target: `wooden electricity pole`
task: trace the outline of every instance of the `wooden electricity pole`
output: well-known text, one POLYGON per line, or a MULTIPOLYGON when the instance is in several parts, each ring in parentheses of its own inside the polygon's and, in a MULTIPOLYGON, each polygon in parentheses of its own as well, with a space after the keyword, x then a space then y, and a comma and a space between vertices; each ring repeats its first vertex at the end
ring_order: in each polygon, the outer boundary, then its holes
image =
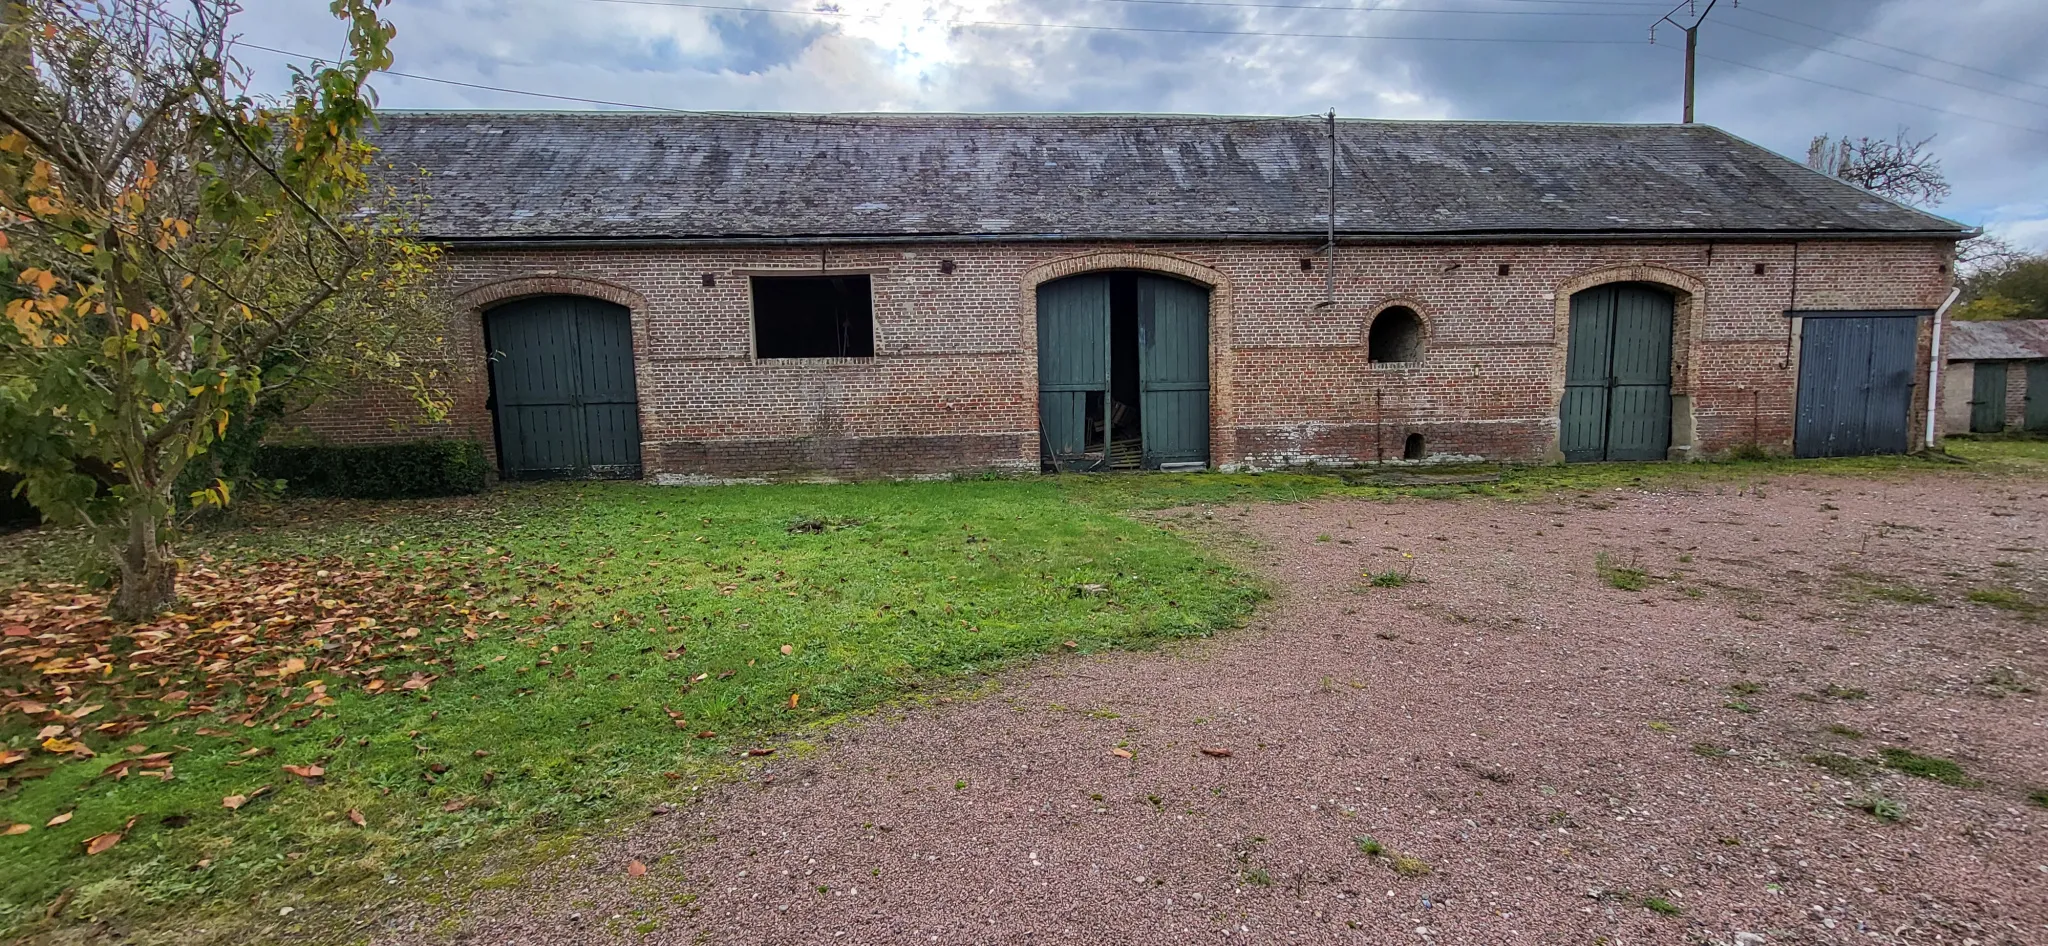
POLYGON ((1697 8, 1697 0, 1685 0, 1651 26, 1651 38, 1654 43, 1656 26, 1663 23, 1669 23, 1681 29, 1685 35, 1685 55, 1683 89, 1683 123, 1689 124, 1694 122, 1696 54, 1699 29, 1719 0, 1708 0, 1704 9, 1700 9, 1689 24, 1671 19, 1681 8, 1697 8))

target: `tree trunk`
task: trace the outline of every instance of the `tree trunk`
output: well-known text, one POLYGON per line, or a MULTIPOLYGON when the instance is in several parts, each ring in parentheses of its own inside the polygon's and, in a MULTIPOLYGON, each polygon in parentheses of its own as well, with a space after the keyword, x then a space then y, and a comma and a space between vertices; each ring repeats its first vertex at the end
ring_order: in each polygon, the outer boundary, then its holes
POLYGON ((138 622, 150 620, 176 602, 177 563, 167 557, 158 535, 159 521, 151 509, 137 509, 131 512, 128 540, 115 556, 121 575, 110 605, 110 613, 116 620, 138 622))

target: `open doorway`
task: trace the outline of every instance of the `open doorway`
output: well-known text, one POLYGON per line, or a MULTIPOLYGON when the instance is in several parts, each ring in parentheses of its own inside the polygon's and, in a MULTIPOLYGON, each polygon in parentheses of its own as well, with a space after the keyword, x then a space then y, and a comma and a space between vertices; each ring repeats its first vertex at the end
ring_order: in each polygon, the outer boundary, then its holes
POLYGON ((1090 273, 1046 283, 1038 288, 1039 384, 1042 462, 1047 470, 1078 471, 1117 469, 1199 468, 1208 462, 1208 290, 1185 281, 1139 272, 1090 273))
POLYGON ((1107 414, 1099 423, 1106 426, 1108 450, 1107 465, 1113 469, 1136 469, 1141 467, 1143 455, 1142 399, 1140 389, 1137 277, 1133 272, 1110 273, 1110 385, 1107 414))

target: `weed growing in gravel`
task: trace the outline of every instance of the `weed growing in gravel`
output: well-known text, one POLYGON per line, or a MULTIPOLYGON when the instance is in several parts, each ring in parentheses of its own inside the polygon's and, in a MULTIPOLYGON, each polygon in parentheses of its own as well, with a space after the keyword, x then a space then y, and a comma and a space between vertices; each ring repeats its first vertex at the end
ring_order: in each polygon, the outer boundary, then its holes
POLYGON ((1731 755, 1732 751, 1730 748, 1709 742, 1696 742, 1691 747, 1691 751, 1700 756, 1713 759, 1725 758, 1731 755))
POLYGON ((1766 688, 1763 684, 1751 681, 1738 681, 1727 686, 1729 692, 1742 696, 1748 696, 1761 692, 1766 688))
POLYGON ((1390 865, 1396 874, 1405 877, 1418 877, 1432 874, 1433 868, 1425 861, 1412 855, 1403 853, 1394 853, 1390 859, 1390 865))
POLYGON ((1684 912, 1681 907, 1662 897, 1651 896, 1645 898, 1642 902, 1643 906, 1655 913, 1668 916, 1677 916, 1684 912))
POLYGON ((1740 700, 1733 700, 1723 704, 1727 708, 1745 714, 1755 714, 1760 712, 1760 708, 1748 702, 1740 700))
POLYGON ((1977 683, 1978 691, 1994 698, 2002 698, 2012 695, 2026 695, 2036 693, 2037 689, 2018 668, 2007 666, 1999 666, 1991 669, 1977 683))
POLYGON ((1354 842, 1361 853, 1370 857, 1384 859, 1396 874, 1403 877, 1421 877, 1432 873, 1433 869, 1427 862, 1413 855, 1390 850, 1380 841, 1369 835, 1354 836, 1354 842))
POLYGON ((1647 572, 1638 566, 1636 559, 1632 554, 1627 564, 1618 564, 1609 553, 1601 552, 1596 555, 1595 568, 1601 580, 1613 588, 1626 591, 1639 591, 1647 586, 1649 577, 1647 572))
POLYGON ((1268 871, 1261 868, 1252 868, 1242 872, 1240 876, 1243 881, 1252 885, 1264 887, 1272 885, 1273 881, 1268 871))
POLYGON ((2048 808, 2048 788, 2037 788, 2030 791, 2027 795, 2028 802, 2038 807, 2048 808))
POLYGON ((1670 724, 1662 721, 1652 720, 1646 725, 1649 729, 1655 732, 1670 732, 1673 728, 1670 724))
POLYGON ((1368 570, 1362 573, 1362 577, 1366 578, 1371 587, 1382 588, 1396 588, 1401 587, 1413 580, 1412 575, 1413 570, 1412 553, 1402 553, 1406 568, 1400 569, 1391 568, 1378 572, 1368 570))
POLYGON ((1869 691, 1860 687, 1847 687, 1832 683, 1818 693, 1822 698, 1830 700, 1857 701, 1868 698, 1869 691))
POLYGON ((1937 600, 1936 596, 1928 592, 1900 582, 1888 582, 1881 579, 1874 579, 1861 582, 1860 590, 1864 597, 1904 604, 1920 604, 1931 603, 1937 600))
POLYGON ((2030 614, 2043 610, 2041 606, 2033 601, 2021 592, 2013 589, 1988 587, 1973 589, 1966 596, 1971 602, 1988 605, 1997 609, 2019 613, 2030 614))
POLYGON ((1865 734, 1861 731, 1849 726, 1841 724, 1830 724, 1824 728, 1830 735, 1851 739, 1863 739, 1865 734))
POLYGON ((1830 753, 1813 754, 1806 757, 1806 761, 1840 778, 1847 780, 1861 780, 1873 772, 1873 766, 1865 760, 1839 753, 1830 753))
POLYGON ((1959 764, 1951 760, 1939 757, 1922 755, 1907 750, 1889 747, 1880 750, 1880 757, 1884 766, 1906 774, 1962 787, 1972 786, 1976 784, 1959 764))
POLYGON ((1904 802, 1876 792, 1858 795, 1848 801, 1849 807, 1864 811, 1887 823, 1897 823, 1906 819, 1906 806, 1904 802))

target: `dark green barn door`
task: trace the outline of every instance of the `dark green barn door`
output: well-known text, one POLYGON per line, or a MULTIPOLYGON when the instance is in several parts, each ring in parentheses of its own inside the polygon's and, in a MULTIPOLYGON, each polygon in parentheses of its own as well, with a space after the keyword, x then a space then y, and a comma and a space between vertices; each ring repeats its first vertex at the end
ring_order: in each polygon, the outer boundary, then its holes
POLYGON ((1042 284, 1037 291, 1039 406, 1043 457, 1055 470, 1082 471, 1099 469, 1106 461, 1106 433, 1099 429, 1109 397, 1109 339, 1110 283, 1108 274, 1089 274, 1042 284))
POLYGON ((1980 361, 1974 363, 1974 378, 1972 395, 1970 428, 1971 432, 1992 433, 2003 431, 2005 424, 2007 389, 2007 366, 2005 362, 1980 361))
POLYGON ((1668 454, 1671 418, 1670 367, 1674 308, 1669 294, 1643 287, 1622 285, 1598 287, 1573 295, 1567 341, 1565 393, 1560 408, 1560 447, 1567 461, 1632 460, 1662 460, 1668 454))
POLYGON ((1153 469, 1165 464, 1207 463, 1209 459, 1209 383, 1208 290, 1171 278, 1142 276, 1137 279, 1137 310, 1144 467, 1153 469))
POLYGON ((2048 360, 2038 360, 2027 363, 2024 426, 2027 431, 2048 432, 2048 360))
POLYGON ((487 339, 492 352, 491 379, 501 467, 506 478, 585 477, 637 478, 641 471, 640 440, 629 314, 622 306, 584 297, 543 297, 513 302, 490 311, 486 318, 487 339))

